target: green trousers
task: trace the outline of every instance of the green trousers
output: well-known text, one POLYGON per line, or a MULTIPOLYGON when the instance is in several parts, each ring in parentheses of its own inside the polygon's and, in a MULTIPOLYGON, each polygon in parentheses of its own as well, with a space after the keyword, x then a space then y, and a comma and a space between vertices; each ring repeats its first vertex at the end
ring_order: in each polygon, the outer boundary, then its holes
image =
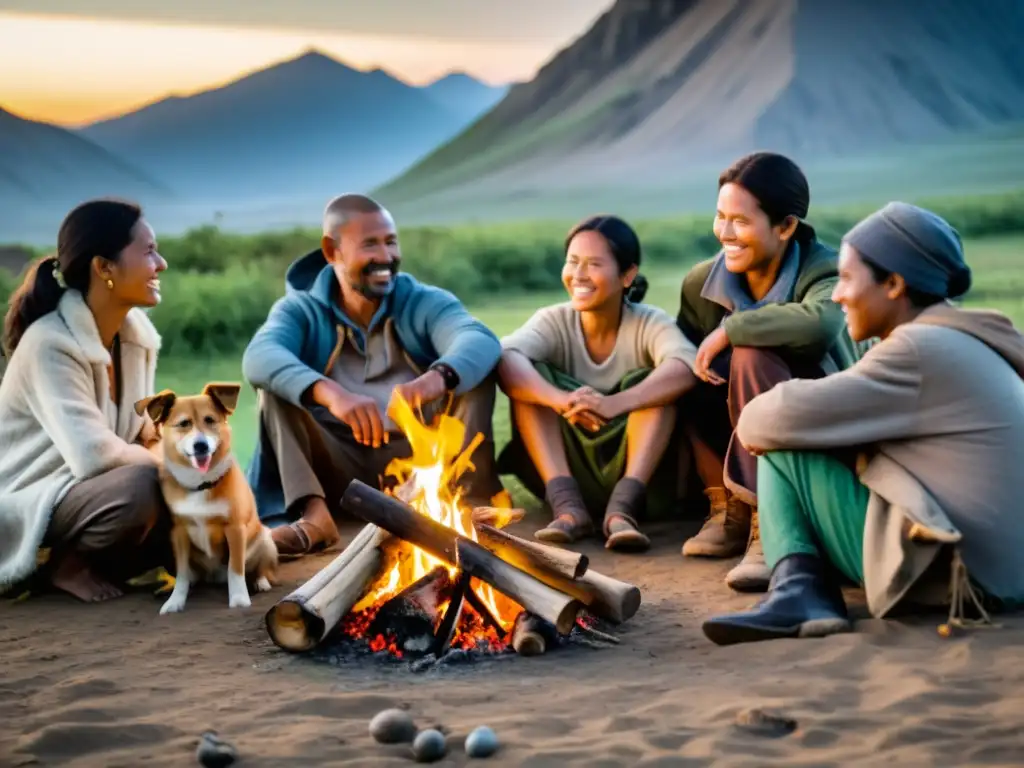
POLYGON ((759 456, 757 473, 760 535, 767 564, 772 568, 783 558, 795 554, 813 555, 827 559, 844 575, 858 585, 863 585, 863 542, 866 514, 870 493, 848 466, 828 454, 815 452, 777 451, 759 456))
MULTIPOLYGON (((627 443, 626 436, 628 413, 612 420, 595 433, 563 420, 561 430, 570 473, 578 482, 585 504, 592 514, 602 514, 615 484, 624 476, 627 460, 627 443)), ((682 438, 680 433, 674 436, 647 487, 647 519, 664 518, 675 515, 678 493, 678 457, 675 448, 682 438)), ((512 439, 498 456, 498 473, 517 477, 526 489, 541 500, 545 497, 544 485, 521 440, 515 418, 511 416, 512 439)), ((565 391, 574 391, 584 384, 548 364, 535 362, 534 367, 548 382, 565 391)), ((610 394, 636 386, 650 374, 652 369, 639 369, 627 373, 610 394)), ((678 419, 674 429, 680 430, 678 419)))

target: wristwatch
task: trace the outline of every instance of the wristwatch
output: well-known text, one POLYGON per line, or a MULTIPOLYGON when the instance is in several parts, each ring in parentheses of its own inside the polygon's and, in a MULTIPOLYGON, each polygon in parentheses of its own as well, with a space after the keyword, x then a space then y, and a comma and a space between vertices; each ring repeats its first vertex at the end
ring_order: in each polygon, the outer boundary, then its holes
POLYGON ((458 387, 460 380, 459 376, 453 368, 446 363, 438 362, 429 366, 429 370, 434 370, 441 374, 446 390, 450 391, 454 390, 458 387))

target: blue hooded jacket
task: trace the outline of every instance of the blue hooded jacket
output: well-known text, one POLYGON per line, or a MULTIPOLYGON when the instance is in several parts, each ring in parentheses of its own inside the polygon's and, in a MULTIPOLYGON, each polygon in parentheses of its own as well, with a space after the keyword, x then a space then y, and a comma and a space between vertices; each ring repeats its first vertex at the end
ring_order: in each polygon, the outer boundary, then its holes
MULTIPOLYGON (((246 348, 242 362, 243 376, 253 386, 302 408, 302 394, 327 375, 326 367, 338 341, 338 325, 350 326, 360 347, 365 345, 364 331, 344 314, 338 300, 340 289, 333 268, 328 264, 319 248, 295 261, 286 272, 286 294, 274 304, 266 320, 246 348)), ((412 361, 422 369, 440 361, 449 365, 459 376, 456 396, 474 389, 492 372, 500 359, 501 345, 494 333, 470 314, 456 296, 446 290, 423 284, 404 272, 395 277, 395 285, 372 319, 369 331, 391 317, 397 339, 412 361)), ((285 512, 277 463, 261 422, 259 440, 247 474, 254 491, 261 520, 276 517, 285 512)))

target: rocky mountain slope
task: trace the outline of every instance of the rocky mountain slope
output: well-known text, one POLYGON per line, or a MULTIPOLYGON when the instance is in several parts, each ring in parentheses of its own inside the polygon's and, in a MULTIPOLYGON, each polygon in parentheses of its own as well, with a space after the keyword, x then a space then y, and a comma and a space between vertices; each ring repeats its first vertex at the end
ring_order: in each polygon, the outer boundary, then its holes
POLYGON ((543 67, 533 81, 512 88, 508 96, 482 119, 377 192, 387 201, 399 204, 429 197, 439 206, 489 197, 541 194, 554 190, 667 183, 700 168, 713 169, 744 151, 765 148, 786 152, 802 161, 859 156, 871 152, 976 135, 1024 120, 1024 6, 1016 0, 988 0, 976 3, 945 0, 618 0, 587 32, 543 67))

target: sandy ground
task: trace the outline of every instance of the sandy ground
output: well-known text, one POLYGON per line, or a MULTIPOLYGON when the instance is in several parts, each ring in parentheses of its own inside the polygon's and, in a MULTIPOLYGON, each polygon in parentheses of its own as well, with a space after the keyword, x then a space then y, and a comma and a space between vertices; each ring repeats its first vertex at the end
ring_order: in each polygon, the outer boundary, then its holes
POLYGON ((468 765, 460 743, 475 725, 489 724, 504 744, 490 764, 527 766, 654 767, 705 765, 1019 765, 1024 739, 1019 717, 1024 708, 1024 620, 1006 619, 1002 627, 944 640, 938 636, 935 617, 909 622, 858 620, 857 633, 830 638, 719 648, 705 641, 698 625, 707 614, 746 606, 752 598, 733 594, 721 582, 729 563, 682 560, 678 551, 686 531, 660 531, 648 556, 610 556, 595 546, 585 547, 595 568, 638 584, 645 595, 641 611, 620 631, 621 645, 599 650, 577 646, 534 658, 514 657, 416 673, 370 663, 333 667, 283 653, 270 643, 262 622, 267 608, 329 559, 324 556, 284 567, 284 583, 243 612, 227 611, 225 594, 213 587, 194 593, 185 613, 161 618, 158 601, 146 592, 101 605, 82 605, 56 595, 0 605, 0 765, 193 766, 197 736, 212 727, 239 749, 241 766, 410 765, 407 748, 378 746, 367 734, 368 719, 383 707, 407 706, 420 726, 441 725, 450 735, 451 752, 439 765, 468 765), (797 731, 773 739, 743 731, 734 724, 737 712, 756 706, 797 720, 797 731))

